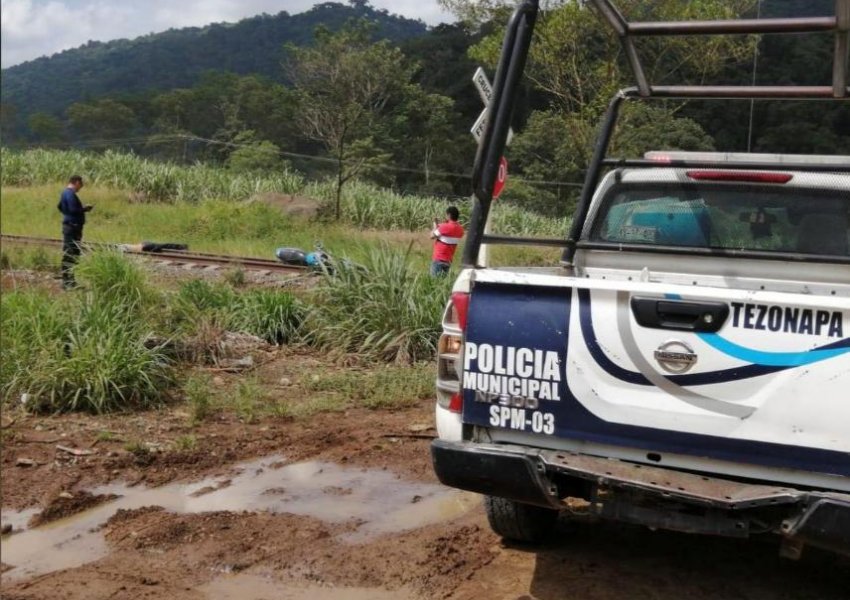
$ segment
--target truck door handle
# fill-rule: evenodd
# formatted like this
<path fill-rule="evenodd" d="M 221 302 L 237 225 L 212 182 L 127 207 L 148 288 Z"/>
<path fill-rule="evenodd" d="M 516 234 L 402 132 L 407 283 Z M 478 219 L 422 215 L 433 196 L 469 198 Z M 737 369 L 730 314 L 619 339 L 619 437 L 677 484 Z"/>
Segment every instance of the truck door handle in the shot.
<path fill-rule="evenodd" d="M 632 312 L 637 322 L 643 327 L 713 333 L 721 329 L 729 313 L 729 306 L 723 302 L 698 302 L 633 296 L 630 301 Z"/>

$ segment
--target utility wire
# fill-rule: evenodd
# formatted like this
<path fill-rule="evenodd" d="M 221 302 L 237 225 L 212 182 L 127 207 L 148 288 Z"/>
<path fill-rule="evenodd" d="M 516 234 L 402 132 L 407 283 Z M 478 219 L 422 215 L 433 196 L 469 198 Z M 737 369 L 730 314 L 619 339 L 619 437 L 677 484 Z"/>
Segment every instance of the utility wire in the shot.
<path fill-rule="evenodd" d="M 527 180 L 517 177 L 516 180 L 529 184 L 536 185 L 569 186 L 567 187 L 582 187 L 582 183 L 559 181 Z M 284 151 L 279 151 L 280 155 L 289 157 L 313 160 L 333 164 L 337 164 L 337 159 L 326 157 L 322 157 Z M 184 139 L 234 147 L 246 147 L 251 144 L 241 144 L 219 140 L 183 135 Z M 418 169 L 387 165 L 376 165 L 371 168 L 400 172 L 404 172 L 418 174 L 424 174 L 425 172 Z M 433 170 L 428 172 L 433 175 L 446 177 L 471 178 L 471 171 L 466 173 L 457 173 Z"/>

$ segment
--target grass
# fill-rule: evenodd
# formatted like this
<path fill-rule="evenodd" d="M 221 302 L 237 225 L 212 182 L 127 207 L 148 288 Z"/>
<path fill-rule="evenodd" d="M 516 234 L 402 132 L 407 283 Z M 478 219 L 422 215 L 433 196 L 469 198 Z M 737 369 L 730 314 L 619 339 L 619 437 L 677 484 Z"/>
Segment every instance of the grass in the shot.
<path fill-rule="evenodd" d="M 434 197 L 406 196 L 366 183 L 355 181 L 348 184 L 343 190 L 342 219 L 361 229 L 420 231 L 428 227 L 434 218 L 443 219 L 448 202 L 444 199 Z M 566 235 L 570 219 L 556 219 L 545 217 L 505 202 L 495 202 L 491 208 L 493 233 L 523 236 L 533 235 L 550 236 Z M 303 193 L 308 196 L 328 202 L 333 198 L 334 188 L 329 182 L 307 185 Z M 472 202 L 453 202 L 458 205 L 462 222 L 468 222 Z"/>
<path fill-rule="evenodd" d="M 305 335 L 309 342 L 331 353 L 354 353 L 371 360 L 401 363 L 409 363 L 433 357 L 440 330 L 440 319 L 451 285 L 451 278 L 433 278 L 413 266 L 407 253 L 375 250 L 369 256 L 362 267 L 344 262 L 335 263 L 315 292 L 314 303 L 306 318 Z"/>
<path fill-rule="evenodd" d="M 233 267 L 226 270 L 223 275 L 224 280 L 232 287 L 241 287 L 245 285 L 246 281 L 246 274 L 243 268 L 236 266 L 238 267 Z"/>
<path fill-rule="evenodd" d="M 306 183 L 298 176 L 287 172 L 271 177 L 241 176 L 223 169 L 202 166 L 186 167 L 154 163 L 129 154 L 37 150 L 14 152 L 2 148 L 2 220 L 4 233 L 56 237 L 59 229 L 55 203 L 68 172 L 82 172 L 90 184 L 81 193 L 84 201 L 95 206 L 85 233 L 89 241 L 137 243 L 143 240 L 185 242 L 196 250 L 257 257 L 272 257 L 275 247 L 290 246 L 311 251 L 318 240 L 331 255 L 363 259 L 379 240 L 402 247 L 416 239 L 412 254 L 416 263 L 425 266 L 430 258 L 431 242 L 428 236 L 432 219 L 443 217 L 448 201 L 434 197 L 406 196 L 362 182 L 352 181 L 345 186 L 342 207 L 342 223 L 321 223 L 289 218 L 267 203 L 255 199 L 267 193 L 296 194 L 327 204 L 334 196 L 333 182 Z M 565 236 L 570 219 L 545 217 L 502 201 L 492 205 L 492 233 L 527 236 Z M 510 248 L 496 248 L 493 253 L 494 264 L 516 264 L 517 252 Z M 468 222 L 471 201 L 459 201 L 462 222 Z M 534 263 L 550 260 L 545 252 L 530 255 Z M 389 231 L 417 233 L 400 239 Z"/>
<path fill-rule="evenodd" d="M 255 289 L 238 292 L 226 285 L 210 283 L 202 280 L 192 280 L 181 285 L 172 303 L 172 321 L 179 330 L 198 336 L 200 357 L 215 350 L 203 340 L 213 342 L 226 330 L 250 334 L 263 339 L 272 344 L 285 344 L 296 338 L 306 311 L 302 303 L 289 292 L 279 290 Z"/>
<path fill-rule="evenodd" d="M 284 400 L 273 397 L 270 391 L 265 387 L 257 376 L 246 376 L 239 379 L 232 393 L 228 394 L 226 398 L 221 400 L 221 407 L 233 410 L 241 421 L 248 424 L 253 423 L 265 416 L 290 417 L 295 416 L 292 406 Z"/>
<path fill-rule="evenodd" d="M 149 453 L 149 449 L 144 443 L 138 440 L 131 440 L 124 444 L 123 449 L 128 452 L 138 455 L 147 454 Z"/>
<path fill-rule="evenodd" d="M 223 169 L 201 165 L 185 167 L 151 161 L 129 154 L 109 150 L 103 153 L 39 149 L 17 152 L 2 148 L 0 158 L 3 162 L 1 185 L 32 185 L 65 181 L 71 173 L 81 173 L 90 183 L 133 191 L 135 201 L 151 202 L 174 201 L 196 202 L 209 199 L 242 200 L 263 192 L 294 193 L 305 186 L 302 177 L 296 173 L 285 170 L 273 175 L 234 174 Z"/>
<path fill-rule="evenodd" d="M 421 234 L 359 231 L 346 224 L 311 222 L 285 215 L 279 209 L 259 201 L 238 203 L 221 201 L 209 201 L 197 203 L 147 204 L 129 203 L 127 192 L 104 187 L 86 186 L 81 193 L 82 200 L 95 206 L 88 219 L 84 233 L 84 241 L 131 244 L 150 241 L 186 243 L 194 251 L 273 259 L 275 249 L 283 246 L 312 251 L 318 241 L 331 256 L 348 256 L 357 261 L 363 260 L 372 249 L 385 242 L 401 251 L 413 240 L 412 257 L 423 270 L 427 270 L 431 251 L 431 242 L 428 236 L 429 222 L 422 225 Z M 60 234 L 60 216 L 55 207 L 62 185 L 51 184 L 28 187 L 3 187 L 0 205 L 0 223 L 5 234 L 58 238 Z M 50 261 L 58 267 L 59 255 L 58 250 Z M 4 244 L 4 252 L 8 253 L 17 246 Z M 13 254 L 10 262 L 17 264 Z"/>
<path fill-rule="evenodd" d="M 0 255 L 0 266 L 4 269 L 24 269 L 53 274 L 58 274 L 60 270 L 61 258 L 61 250 L 56 248 L 10 244 L 4 246 Z"/>
<path fill-rule="evenodd" d="M 341 410 L 353 403 L 374 408 L 402 406 L 432 392 L 431 368 L 416 366 L 434 356 L 441 315 L 453 278 L 434 279 L 426 275 L 431 253 L 430 222 L 444 213 L 447 202 L 436 198 L 407 197 L 355 181 L 346 186 L 342 223 L 310 221 L 285 215 L 278 207 L 256 199 L 261 192 L 299 193 L 323 203 L 331 197 L 330 184 L 305 184 L 295 176 L 285 181 L 237 178 L 205 167 L 182 168 L 150 164 L 131 156 L 108 152 L 102 155 L 36 151 L 19 155 L 3 151 L 1 218 L 3 233 L 57 238 L 60 224 L 55 202 L 68 171 L 82 172 L 90 183 L 80 196 L 95 207 L 84 232 L 86 241 L 136 243 L 146 240 L 187 243 L 194 251 L 272 258 L 276 246 L 291 246 L 311 251 L 318 240 L 336 261 L 313 292 L 295 297 L 286 291 L 246 289 L 243 269 L 227 271 L 224 285 L 195 281 L 181 285 L 175 293 L 153 288 L 136 266 L 115 253 L 99 253 L 84 257 L 76 273 L 84 291 L 56 297 L 20 290 L 4 294 L 2 309 L 3 342 L 0 381 L 5 398 L 26 391 L 35 399 L 29 409 L 50 411 L 83 410 L 98 412 L 155 406 L 179 391 L 189 405 L 191 423 L 199 423 L 218 407 L 234 410 L 245 423 L 264 415 L 305 416 L 318 411 Z M 367 375 L 355 371 L 337 376 L 324 376 L 307 400 L 296 403 L 273 401 L 255 378 L 242 379 L 225 403 L 202 376 L 192 376 L 177 389 L 173 369 L 177 361 L 216 362 L 225 331 L 247 332 L 274 344 L 306 341 L 336 358 L 355 353 L 359 361 L 413 366 L 381 367 Z M 502 202 L 493 208 L 493 233 L 555 236 L 567 231 L 567 219 L 546 219 Z M 50 272 L 58 271 L 59 251 L 4 245 L 1 264 Z M 494 247 L 491 264 L 557 264 L 558 250 Z M 470 202 L 460 202 L 462 220 L 468 217 Z"/>
<path fill-rule="evenodd" d="M 38 412 L 87 411 L 97 413 L 158 406 L 170 397 L 175 381 L 175 347 L 193 346 L 192 336 L 209 336 L 208 345 L 215 349 L 224 330 L 242 331 L 265 338 L 272 343 L 285 343 L 295 336 L 303 317 L 303 306 L 286 291 L 258 289 L 238 294 L 226 286 L 215 287 L 202 282 L 186 284 L 175 295 L 153 289 L 139 266 L 117 253 L 101 250 L 84 256 L 76 270 L 80 286 L 77 292 L 55 296 L 36 289 L 8 291 L 0 299 L 0 325 L 3 331 L 3 343 L 0 349 L 0 390 L 7 399 L 27 393 L 31 399 L 26 408 Z M 190 381 L 184 389 L 196 420 L 204 418 L 203 381 Z M 219 318 L 223 326 L 214 331 L 204 331 L 205 325 Z M 249 390 L 243 390 L 237 404 L 246 406 Z M 250 419 L 249 408 L 239 411 Z M 175 345 L 176 336 L 185 340 Z"/>
<path fill-rule="evenodd" d="M 272 344 L 285 344 L 296 338 L 299 333 L 306 311 L 302 303 L 289 292 L 265 289 L 255 289 L 238 296 L 230 311 L 229 328 L 235 331 L 247 333 L 261 338 Z"/>
<path fill-rule="evenodd" d="M 316 402 L 331 405 L 338 403 L 338 411 L 349 405 L 362 406 L 372 409 L 395 409 L 414 405 L 423 398 L 428 398 L 433 395 L 434 375 L 433 363 L 418 363 L 410 366 L 385 366 L 370 370 L 352 370 L 334 371 L 311 375 L 305 378 L 302 384 L 309 395 L 313 396 Z"/>
<path fill-rule="evenodd" d="M 89 288 L 86 292 L 54 297 L 38 290 L 6 292 L 1 298 L 0 323 L 3 331 L 2 362 L 0 369 L 0 388 L 6 398 L 25 392 L 31 397 L 27 409 L 43 412 L 59 412 L 78 410 L 100 413 L 119 409 L 152 407 L 163 402 L 173 381 L 172 367 L 162 343 L 151 343 L 152 333 L 145 315 L 146 303 L 156 301 L 145 287 L 142 276 L 135 266 L 110 254 L 95 253 L 82 260 L 80 277 Z"/>
<path fill-rule="evenodd" d="M 114 432 L 106 430 L 102 430 L 97 433 L 96 438 L 95 437 L 96 442 L 107 442 L 119 440 L 119 436 L 114 433 Z"/>
<path fill-rule="evenodd" d="M 196 425 L 204 421 L 210 415 L 213 396 L 212 383 L 209 375 L 204 373 L 190 375 L 183 384 L 183 390 L 190 412 L 189 420 L 191 425 Z"/>
<path fill-rule="evenodd" d="M 177 450 L 186 452 L 191 451 L 196 449 L 198 441 L 197 437 L 193 434 L 186 434 L 176 438 L 174 441 L 174 445 Z"/>

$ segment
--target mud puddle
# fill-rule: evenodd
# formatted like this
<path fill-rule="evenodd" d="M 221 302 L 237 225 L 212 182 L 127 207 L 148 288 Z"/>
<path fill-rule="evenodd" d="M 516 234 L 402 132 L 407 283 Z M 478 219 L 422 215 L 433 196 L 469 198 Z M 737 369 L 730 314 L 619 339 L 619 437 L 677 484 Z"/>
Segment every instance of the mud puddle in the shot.
<path fill-rule="evenodd" d="M 351 522 L 355 526 L 340 536 L 345 542 L 358 543 L 380 535 L 422 527 L 462 515 L 478 503 L 477 496 L 437 485 L 403 481 L 391 472 L 340 467 L 332 463 L 312 462 L 288 464 L 278 455 L 236 465 L 233 476 L 211 478 L 192 484 L 174 484 L 152 489 L 122 485 L 107 485 L 90 490 L 95 494 L 116 494 L 119 498 L 86 511 L 39 527 L 4 537 L 0 545 L 3 562 L 14 567 L 3 575 L 7 579 L 27 577 L 82 565 L 106 556 L 110 550 L 100 528 L 120 509 L 132 509 L 148 506 L 159 506 L 173 513 L 199 513 L 217 511 L 263 511 L 303 515 L 334 523 Z M 20 514 L 4 512 L 4 521 L 21 522 Z"/>
<path fill-rule="evenodd" d="M 4 509 L 0 515 L 0 521 L 1 525 L 4 530 L 8 527 L 11 527 L 12 532 L 17 532 L 26 529 L 31 518 L 41 511 L 37 508 L 29 508 L 19 511 L 5 511 Z"/>
<path fill-rule="evenodd" d="M 239 574 L 216 579 L 198 589 L 208 600 L 268 600 L 272 598 L 279 600 L 408 600 L 413 597 L 404 590 L 389 591 L 373 588 L 332 587 L 315 585 L 307 585 L 302 582 L 283 582 L 259 575 Z"/>

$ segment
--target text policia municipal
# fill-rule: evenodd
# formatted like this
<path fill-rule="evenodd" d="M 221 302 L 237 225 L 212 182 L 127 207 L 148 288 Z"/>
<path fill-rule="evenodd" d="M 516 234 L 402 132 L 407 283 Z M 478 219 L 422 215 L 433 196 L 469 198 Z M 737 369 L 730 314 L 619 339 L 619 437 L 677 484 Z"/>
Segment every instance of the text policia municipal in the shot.
<path fill-rule="evenodd" d="M 464 345 L 464 364 L 463 387 L 491 397 L 519 397 L 527 399 L 560 401 L 558 386 L 562 379 L 559 356 L 557 352 L 528 348 L 474 343 L 467 341 Z"/>

